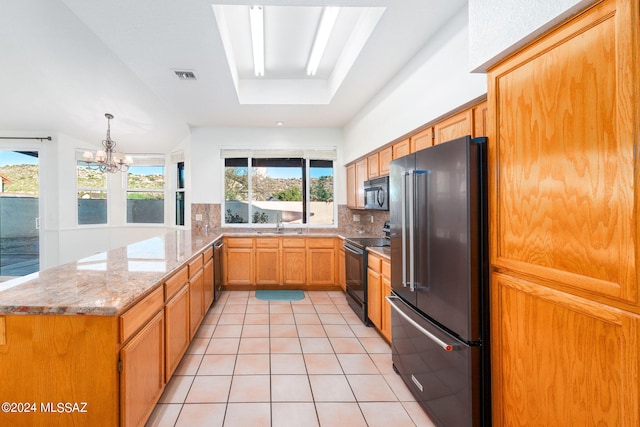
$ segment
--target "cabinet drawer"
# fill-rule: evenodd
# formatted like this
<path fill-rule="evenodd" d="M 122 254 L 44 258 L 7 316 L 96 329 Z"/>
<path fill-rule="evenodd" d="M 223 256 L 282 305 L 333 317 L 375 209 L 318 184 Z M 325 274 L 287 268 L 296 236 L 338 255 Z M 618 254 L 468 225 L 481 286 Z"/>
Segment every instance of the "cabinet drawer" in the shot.
<path fill-rule="evenodd" d="M 305 246 L 305 238 L 282 238 L 282 243 L 283 247 L 288 248 L 304 248 Z"/>
<path fill-rule="evenodd" d="M 199 255 L 193 259 L 188 263 L 189 273 L 189 278 L 191 278 L 202 268 L 203 264 L 203 259 L 202 255 Z"/>
<path fill-rule="evenodd" d="M 279 244 L 278 242 L 278 238 L 256 238 L 256 247 L 259 248 L 278 248 Z"/>
<path fill-rule="evenodd" d="M 390 266 L 390 261 L 382 259 L 382 276 L 385 278 L 390 279 L 391 275 Z"/>
<path fill-rule="evenodd" d="M 130 337 L 139 329 L 145 325 L 164 305 L 164 292 L 163 287 L 159 287 L 137 304 L 136 304 L 122 315 L 120 317 L 120 330 L 121 342 L 125 342 Z"/>
<path fill-rule="evenodd" d="M 251 238 L 237 238 L 229 237 L 226 241 L 227 247 L 236 248 L 252 248 L 253 246 L 253 239 Z"/>
<path fill-rule="evenodd" d="M 368 255 L 368 267 L 375 271 L 377 273 L 381 273 L 381 265 L 382 259 L 377 256 L 370 253 Z"/>
<path fill-rule="evenodd" d="M 188 282 L 188 268 L 185 266 L 170 278 L 165 281 L 165 302 L 172 298 L 175 294 L 182 286 Z"/>
<path fill-rule="evenodd" d="M 334 242 L 334 238 L 309 238 L 308 241 L 308 247 L 311 248 L 334 248 L 335 243 Z"/>
<path fill-rule="evenodd" d="M 206 264 L 206 260 L 207 261 L 213 257 L 213 248 L 212 246 L 210 247 L 204 251 L 203 256 L 203 260 Z"/>

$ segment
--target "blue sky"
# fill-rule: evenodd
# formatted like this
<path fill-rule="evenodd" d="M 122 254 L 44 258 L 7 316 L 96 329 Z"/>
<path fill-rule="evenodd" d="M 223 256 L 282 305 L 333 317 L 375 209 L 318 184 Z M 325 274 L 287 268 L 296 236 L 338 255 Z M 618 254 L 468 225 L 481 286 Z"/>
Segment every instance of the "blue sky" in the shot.
<path fill-rule="evenodd" d="M 34 157 L 22 154 L 12 151 L 0 150 L 0 167 L 3 166 L 17 164 L 38 164 L 38 159 Z"/>

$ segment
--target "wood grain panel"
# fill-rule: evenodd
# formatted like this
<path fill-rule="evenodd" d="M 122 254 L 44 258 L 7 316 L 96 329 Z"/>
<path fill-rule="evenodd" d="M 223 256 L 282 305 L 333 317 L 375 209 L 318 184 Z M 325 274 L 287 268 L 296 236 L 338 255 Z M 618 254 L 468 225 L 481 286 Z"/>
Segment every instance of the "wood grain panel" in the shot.
<path fill-rule="evenodd" d="M 379 176 L 380 172 L 379 163 L 379 156 L 377 152 L 372 154 L 367 157 L 367 165 L 368 173 L 367 171 L 368 179 L 370 179 L 375 178 Z"/>
<path fill-rule="evenodd" d="M 283 267 L 282 280 L 285 285 L 306 285 L 306 250 L 303 246 L 302 248 L 283 248 L 282 253 L 283 258 L 282 263 Z"/>
<path fill-rule="evenodd" d="M 394 147 L 390 146 L 381 150 L 379 153 L 379 176 L 385 176 L 389 175 L 390 171 L 390 163 L 392 159 L 393 152 L 393 148 Z"/>
<path fill-rule="evenodd" d="M 335 253 L 333 248 L 329 249 L 313 248 L 315 249 L 307 249 L 307 279 L 309 285 L 335 285 Z"/>
<path fill-rule="evenodd" d="M 473 120 L 472 109 L 467 109 L 435 124 L 434 129 L 435 135 L 433 144 L 435 145 L 468 135 L 473 134 Z"/>
<path fill-rule="evenodd" d="M 199 326 L 204 317 L 204 278 L 202 268 L 189 280 L 189 304 L 190 326 L 190 336 L 192 340 Z"/>
<path fill-rule="evenodd" d="M 411 152 L 415 152 L 433 146 L 434 131 L 433 127 L 429 127 L 415 134 L 410 137 L 411 147 Z"/>
<path fill-rule="evenodd" d="M 164 290 L 162 286 L 159 286 L 141 301 L 136 304 L 120 316 L 120 330 L 121 342 L 124 343 L 134 333 L 140 328 L 164 306 Z"/>
<path fill-rule="evenodd" d="M 495 273 L 492 278 L 492 370 L 494 389 L 494 425 L 519 426 L 575 426 L 579 425 L 638 426 L 640 421 L 638 398 L 639 391 L 638 374 L 639 317 L 633 314 L 571 295 Z"/>
<path fill-rule="evenodd" d="M 189 345 L 190 341 L 189 314 L 189 288 L 186 282 L 176 295 L 169 301 L 165 304 L 165 357 L 166 361 L 165 374 L 165 381 L 168 382 Z"/>
<path fill-rule="evenodd" d="M 558 282 L 570 287 L 637 303 L 636 254 L 634 247 L 638 235 L 637 210 L 635 201 L 636 179 L 634 151 L 637 143 L 638 101 L 638 1 L 612 0 L 600 4 L 532 47 L 491 71 L 489 79 L 490 107 L 496 111 L 490 137 L 490 164 L 497 168 L 491 171 L 492 262 L 506 268 Z"/>
<path fill-rule="evenodd" d="M 394 144 L 393 147 L 392 157 L 394 160 L 398 158 L 402 157 L 408 154 L 410 154 L 411 150 L 410 139 L 408 138 Z"/>
<path fill-rule="evenodd" d="M 257 248 L 256 251 L 255 261 L 256 265 L 256 284 L 261 285 L 280 285 L 280 273 L 281 269 L 280 258 L 280 250 L 277 248 Z"/>

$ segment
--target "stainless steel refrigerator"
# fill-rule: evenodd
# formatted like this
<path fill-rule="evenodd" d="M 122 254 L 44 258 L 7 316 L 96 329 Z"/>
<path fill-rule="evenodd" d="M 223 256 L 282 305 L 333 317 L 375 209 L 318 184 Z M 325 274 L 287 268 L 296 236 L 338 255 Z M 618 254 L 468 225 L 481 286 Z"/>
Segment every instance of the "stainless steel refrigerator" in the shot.
<path fill-rule="evenodd" d="M 390 176 L 391 268 L 392 295 L 387 298 L 392 308 L 392 354 L 394 367 L 433 421 L 439 426 L 491 426 L 489 332 L 488 235 L 486 165 L 486 138 L 463 137 L 431 147 L 392 161 Z"/>

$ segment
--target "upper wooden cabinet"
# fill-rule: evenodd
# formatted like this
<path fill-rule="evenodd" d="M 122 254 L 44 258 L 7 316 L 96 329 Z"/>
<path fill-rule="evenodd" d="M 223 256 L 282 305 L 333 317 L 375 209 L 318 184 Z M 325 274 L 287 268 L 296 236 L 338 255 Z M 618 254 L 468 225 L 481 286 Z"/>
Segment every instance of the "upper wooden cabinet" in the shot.
<path fill-rule="evenodd" d="M 379 164 L 379 153 L 377 152 L 367 157 L 368 175 L 368 179 L 376 178 L 380 175 Z"/>
<path fill-rule="evenodd" d="M 429 127 L 421 131 L 410 137 L 411 152 L 415 152 L 432 146 L 433 144 L 434 131 L 433 127 Z"/>
<path fill-rule="evenodd" d="M 379 160 L 379 176 L 388 176 L 390 171 L 390 163 L 393 157 L 393 148 L 394 147 L 390 146 L 386 148 L 381 150 L 380 150 L 378 154 Z"/>
<path fill-rule="evenodd" d="M 435 145 L 461 137 L 473 134 L 473 113 L 472 109 L 467 109 L 444 120 L 434 125 L 434 145 Z"/>
<path fill-rule="evenodd" d="M 356 176 L 355 174 L 356 194 L 356 209 L 364 209 L 365 204 L 364 197 L 364 183 L 367 179 L 367 159 L 364 159 L 357 162 L 355 166 Z"/>
<path fill-rule="evenodd" d="M 346 183 L 347 189 L 346 193 L 347 207 L 354 209 L 356 208 L 356 198 L 357 200 L 356 191 L 356 169 L 355 164 L 351 164 L 346 167 Z"/>
<path fill-rule="evenodd" d="M 410 154 L 411 150 L 410 143 L 410 139 L 408 138 L 394 144 L 393 147 L 392 158 L 395 159 L 402 157 L 408 154 Z"/>

